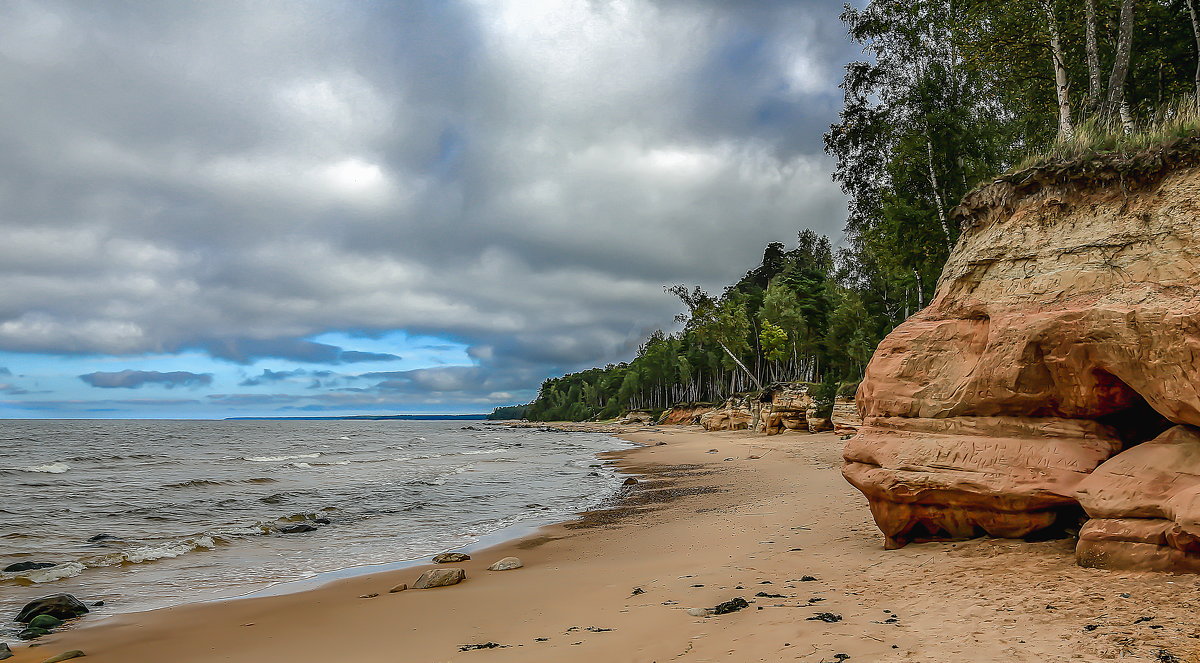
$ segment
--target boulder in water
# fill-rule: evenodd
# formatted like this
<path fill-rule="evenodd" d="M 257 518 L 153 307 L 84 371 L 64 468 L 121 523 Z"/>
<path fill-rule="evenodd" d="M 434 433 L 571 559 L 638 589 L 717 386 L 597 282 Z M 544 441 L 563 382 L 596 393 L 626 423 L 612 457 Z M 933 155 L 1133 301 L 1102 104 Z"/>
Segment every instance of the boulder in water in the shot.
<path fill-rule="evenodd" d="M 21 623 L 28 624 L 39 615 L 48 615 L 61 619 L 70 619 L 88 613 L 89 609 L 81 602 L 72 595 L 63 593 L 37 599 L 25 605 L 13 620 Z"/>
<path fill-rule="evenodd" d="M 20 631 L 17 635 L 17 637 L 22 640 L 33 640 L 49 634 L 49 630 L 42 628 L 30 627 Z"/>
<path fill-rule="evenodd" d="M 439 564 L 448 563 L 456 563 L 466 561 L 471 559 L 470 555 L 457 552 L 447 552 L 435 556 L 432 561 Z"/>
<path fill-rule="evenodd" d="M 413 589 L 424 589 L 454 585 L 463 581 L 466 577 L 465 570 L 460 568 L 440 568 L 428 570 L 424 572 L 413 585 Z"/>
<path fill-rule="evenodd" d="M 2 572 L 10 573 L 15 572 L 22 572 L 24 571 L 55 567 L 58 564 L 49 562 L 18 562 L 7 566 L 2 569 Z"/>
<path fill-rule="evenodd" d="M 13 654 L 8 644 L 6 643 L 0 643 L 0 660 L 4 660 L 13 656 Z"/>
<path fill-rule="evenodd" d="M 310 532 L 317 530 L 317 525 L 306 523 L 298 523 L 296 524 L 283 526 L 278 529 L 279 533 L 284 534 L 290 534 Z"/>
<path fill-rule="evenodd" d="M 31 628 L 40 628 L 49 630 L 62 625 L 63 621 L 51 615 L 46 614 L 42 614 L 35 617 L 28 623 Z"/>

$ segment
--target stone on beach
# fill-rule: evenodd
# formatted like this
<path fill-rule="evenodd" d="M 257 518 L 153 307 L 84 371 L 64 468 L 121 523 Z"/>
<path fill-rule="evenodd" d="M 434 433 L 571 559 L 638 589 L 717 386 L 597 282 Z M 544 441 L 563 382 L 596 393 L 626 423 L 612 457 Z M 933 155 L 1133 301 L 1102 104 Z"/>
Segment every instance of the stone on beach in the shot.
<path fill-rule="evenodd" d="M 413 585 L 413 589 L 424 589 L 454 585 L 463 581 L 466 577 L 465 570 L 460 568 L 441 568 L 439 569 L 431 569 L 423 573 Z"/>
<path fill-rule="evenodd" d="M 500 571 L 511 570 L 523 567 L 523 564 L 519 558 L 515 557 L 506 557 L 496 562 L 487 568 L 488 570 L 495 571 Z"/>
<path fill-rule="evenodd" d="M 87 656 L 82 650 L 71 650 L 45 660 L 43 663 L 59 663 L 68 660 Z"/>
<path fill-rule="evenodd" d="M 61 619 L 70 619 L 88 613 L 89 609 L 81 602 L 72 595 L 63 593 L 40 598 L 26 604 L 13 620 L 27 624 L 39 615 L 49 615 Z"/>
<path fill-rule="evenodd" d="M 31 627 L 21 630 L 17 635 L 18 639 L 25 640 L 31 640 L 39 638 L 49 634 L 51 632 L 47 629 L 38 627 Z"/>
<path fill-rule="evenodd" d="M 409 588 L 406 583 L 402 583 L 392 587 L 389 591 L 389 593 L 395 593 L 407 590 Z"/>
<path fill-rule="evenodd" d="M 706 617 L 712 614 L 712 610 L 707 608 L 690 608 L 686 611 L 688 615 L 696 617 Z"/>
<path fill-rule="evenodd" d="M 13 656 L 13 654 L 8 644 L 6 643 L 0 643 L 0 660 L 4 660 Z"/>
<path fill-rule="evenodd" d="M 639 483 L 638 479 L 633 477 L 629 477 L 624 480 L 623 485 L 635 485 Z"/>
<path fill-rule="evenodd" d="M 448 552 L 436 555 L 432 561 L 439 564 L 448 563 L 456 563 L 470 560 L 471 559 L 470 555 L 457 552 Z"/>

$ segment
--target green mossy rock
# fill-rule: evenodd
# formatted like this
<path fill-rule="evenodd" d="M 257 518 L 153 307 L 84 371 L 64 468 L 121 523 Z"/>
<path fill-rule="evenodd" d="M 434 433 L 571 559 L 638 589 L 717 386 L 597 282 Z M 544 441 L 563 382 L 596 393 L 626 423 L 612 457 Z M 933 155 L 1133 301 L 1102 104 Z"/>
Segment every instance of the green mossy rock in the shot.
<path fill-rule="evenodd" d="M 49 630 L 42 628 L 30 627 L 18 632 L 17 637 L 22 640 L 33 640 L 49 634 Z"/>
<path fill-rule="evenodd" d="M 52 629 L 62 625 L 63 621 L 51 615 L 46 614 L 42 614 L 33 618 L 29 623 L 30 627 L 46 629 Z"/>

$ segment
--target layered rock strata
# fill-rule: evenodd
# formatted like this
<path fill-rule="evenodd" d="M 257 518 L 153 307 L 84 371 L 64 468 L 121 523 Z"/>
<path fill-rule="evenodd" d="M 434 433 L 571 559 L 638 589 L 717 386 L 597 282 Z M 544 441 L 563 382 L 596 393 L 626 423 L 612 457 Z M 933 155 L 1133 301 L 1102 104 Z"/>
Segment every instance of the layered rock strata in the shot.
<path fill-rule="evenodd" d="M 807 385 L 790 383 L 773 385 L 758 394 L 744 394 L 731 397 L 717 407 L 701 415 L 698 422 L 707 430 L 713 431 L 726 430 L 749 430 L 768 435 L 775 435 L 790 431 L 808 431 L 810 427 L 810 412 L 815 412 L 814 399 L 809 395 Z"/>
<path fill-rule="evenodd" d="M 1200 170 L 1188 167 L 1138 182 L 1113 178 L 1112 186 L 1083 185 L 1046 178 L 1022 185 L 999 182 L 971 196 L 958 211 L 965 224 L 929 306 L 896 328 L 881 344 L 868 367 L 857 400 L 865 421 L 846 448 L 844 476 L 866 495 L 889 548 L 914 540 L 964 537 L 979 533 L 1018 538 L 1046 527 L 1082 506 L 1093 519 L 1084 529 L 1079 559 L 1093 565 L 1193 570 L 1195 518 L 1194 476 L 1189 427 L 1149 443 L 1174 424 L 1200 425 Z"/>

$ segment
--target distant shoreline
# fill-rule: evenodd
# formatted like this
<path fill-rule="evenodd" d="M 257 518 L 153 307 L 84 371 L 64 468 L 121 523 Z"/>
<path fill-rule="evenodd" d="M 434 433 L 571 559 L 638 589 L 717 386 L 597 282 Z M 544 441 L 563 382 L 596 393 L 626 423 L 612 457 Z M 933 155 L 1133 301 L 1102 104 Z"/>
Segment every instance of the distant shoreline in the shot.
<path fill-rule="evenodd" d="M 407 414 L 405 415 L 361 415 L 339 416 L 262 416 L 228 417 L 221 419 L 226 421 L 239 420 L 468 420 L 473 421 L 486 420 L 488 415 L 484 414 L 425 415 L 417 414 Z"/>

